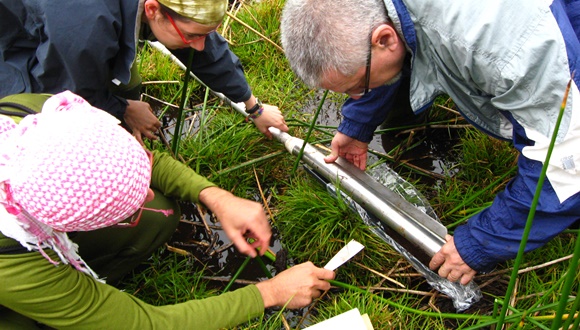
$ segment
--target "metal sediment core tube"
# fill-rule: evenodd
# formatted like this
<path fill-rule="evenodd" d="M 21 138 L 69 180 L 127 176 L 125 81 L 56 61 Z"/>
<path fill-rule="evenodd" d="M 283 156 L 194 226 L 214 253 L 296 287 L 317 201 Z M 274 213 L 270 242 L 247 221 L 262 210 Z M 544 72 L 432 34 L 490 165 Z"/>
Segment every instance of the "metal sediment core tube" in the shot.
<path fill-rule="evenodd" d="M 341 157 L 334 163 L 325 163 L 324 155 L 310 144 L 305 144 L 302 161 L 308 165 L 319 174 L 335 184 L 338 188 L 390 228 L 395 231 L 411 243 L 421 249 L 431 258 L 444 244 L 447 230 L 444 226 L 389 189 L 361 170 Z M 304 143 L 302 139 L 294 137 L 275 128 L 269 128 L 274 137 L 284 144 L 287 150 L 292 154 L 298 156 Z"/>

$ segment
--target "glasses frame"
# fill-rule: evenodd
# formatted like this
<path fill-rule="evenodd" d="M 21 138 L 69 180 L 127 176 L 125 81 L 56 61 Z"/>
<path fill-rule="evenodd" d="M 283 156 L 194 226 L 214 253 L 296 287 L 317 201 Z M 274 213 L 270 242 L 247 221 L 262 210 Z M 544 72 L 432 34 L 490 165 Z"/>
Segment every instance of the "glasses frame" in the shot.
<path fill-rule="evenodd" d="M 139 208 L 129 219 L 129 221 L 126 219 L 114 225 L 114 227 L 125 228 L 129 228 L 136 227 L 140 221 L 142 214 L 144 208 L 145 202 Z M 145 151 L 150 161 L 151 167 L 151 172 L 152 174 L 153 164 L 153 155 L 151 151 L 145 149 Z"/>
<path fill-rule="evenodd" d="M 191 39 L 186 39 L 184 35 L 176 24 L 174 20 L 169 13 L 165 12 L 165 15 L 168 19 L 184 43 L 184 44 L 188 45 L 198 40 L 202 39 L 206 37 L 211 33 L 215 31 L 215 30 L 211 31 L 206 34 L 201 34 Z"/>
<path fill-rule="evenodd" d="M 372 44 L 372 40 L 370 40 L 369 43 L 369 50 L 367 58 L 366 68 L 365 75 L 365 88 L 363 92 L 363 96 L 371 91 L 370 87 L 369 89 L 371 70 Z"/>
<path fill-rule="evenodd" d="M 369 49 L 366 62 L 365 75 L 365 86 L 362 92 L 360 93 L 353 93 L 349 95 L 353 96 L 357 96 L 361 97 L 365 95 L 371 91 L 372 89 L 369 88 L 371 71 L 372 51 L 372 30 L 371 32 L 371 36 L 369 39 Z"/>

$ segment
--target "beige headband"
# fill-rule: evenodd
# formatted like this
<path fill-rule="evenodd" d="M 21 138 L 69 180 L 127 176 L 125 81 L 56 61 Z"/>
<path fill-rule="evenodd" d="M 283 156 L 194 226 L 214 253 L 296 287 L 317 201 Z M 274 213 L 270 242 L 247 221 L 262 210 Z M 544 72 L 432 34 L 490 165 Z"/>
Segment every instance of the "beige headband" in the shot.
<path fill-rule="evenodd" d="M 158 2 L 174 11 L 178 14 L 200 24 L 207 25 L 215 25 L 221 23 L 227 9 L 228 0 L 158 0 Z"/>

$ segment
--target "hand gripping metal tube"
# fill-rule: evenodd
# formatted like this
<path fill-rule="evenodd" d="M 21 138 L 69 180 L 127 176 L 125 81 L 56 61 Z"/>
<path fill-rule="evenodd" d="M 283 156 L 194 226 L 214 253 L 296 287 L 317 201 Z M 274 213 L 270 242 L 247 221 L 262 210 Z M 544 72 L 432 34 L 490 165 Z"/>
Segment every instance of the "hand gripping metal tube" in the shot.
<path fill-rule="evenodd" d="M 335 163 L 325 163 L 323 154 L 314 147 L 306 143 L 301 160 L 326 179 L 335 184 L 347 195 L 389 227 L 426 253 L 430 258 L 444 245 L 447 229 L 443 225 L 423 212 L 407 201 L 343 158 L 339 158 Z M 293 155 L 298 156 L 305 140 L 294 137 L 270 126 L 270 131 L 277 140 L 284 144 L 286 149 Z"/>

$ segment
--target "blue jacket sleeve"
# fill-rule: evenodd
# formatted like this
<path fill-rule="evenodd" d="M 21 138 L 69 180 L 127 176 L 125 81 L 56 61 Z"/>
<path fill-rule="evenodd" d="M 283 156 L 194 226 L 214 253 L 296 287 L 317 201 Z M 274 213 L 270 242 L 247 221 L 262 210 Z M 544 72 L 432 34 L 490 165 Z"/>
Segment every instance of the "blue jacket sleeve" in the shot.
<path fill-rule="evenodd" d="M 238 57 L 230 50 L 226 40 L 222 36 L 217 33 L 211 33 L 206 39 L 204 51 L 195 51 L 192 66 L 192 72 L 213 90 L 224 94 L 231 100 L 235 102 L 242 102 L 248 100 L 252 93 L 245 77 L 241 63 Z M 188 61 L 189 49 L 180 49 L 170 51 L 186 65 Z"/>
<path fill-rule="evenodd" d="M 520 173 L 509 183 L 504 192 L 498 194 L 491 206 L 473 217 L 464 225 L 458 227 L 454 233 L 454 241 L 457 249 L 463 260 L 473 269 L 479 272 L 490 272 L 500 262 L 515 258 L 517 254 L 542 166 L 540 162 L 529 160 L 521 155 L 518 164 Z M 561 204 L 547 179 L 544 184 L 529 236 L 525 252 L 541 247 L 580 218 L 580 195 L 576 194 Z"/>
<path fill-rule="evenodd" d="M 536 189 L 543 166 L 541 162 L 527 158 L 521 153 L 518 159 L 518 173 L 509 183 L 503 192 L 497 195 L 490 207 L 477 214 L 468 220 L 467 224 L 460 226 L 454 231 L 454 242 L 461 257 L 471 268 L 479 272 L 489 272 L 500 262 L 515 258 L 518 251 Z M 561 203 L 547 177 L 543 185 L 525 250 L 526 252 L 539 248 L 580 219 L 580 192 L 573 195 Z M 533 141 L 527 139 L 524 129 L 512 119 L 514 126 L 514 146 L 521 151 L 524 146 L 533 144 Z"/>
<path fill-rule="evenodd" d="M 109 83 L 114 77 L 125 83 L 129 80 L 130 65 L 135 57 L 134 35 L 137 6 L 129 1 L 91 1 L 79 11 L 79 5 L 75 2 L 59 2 L 59 6 L 51 2 L 27 2 L 24 6 L 6 8 L 2 16 L 14 15 L 17 19 L 8 21 L 21 25 L 6 26 L 6 39 L 2 39 L 2 45 L 10 48 L 4 51 L 3 61 L 10 67 L 15 68 L 20 74 L 9 77 L 5 84 L 17 86 L 18 92 L 32 92 L 57 93 L 66 90 L 71 90 L 84 98 L 94 106 L 101 108 L 120 118 L 124 114 L 126 107 L 126 100 L 115 97 L 108 89 Z M 17 1 L 9 6 L 16 6 Z"/>
<path fill-rule="evenodd" d="M 391 85 L 384 85 L 373 90 L 357 100 L 350 98 L 346 101 L 342 108 L 343 119 L 338 128 L 339 132 L 363 142 L 369 142 L 372 140 L 374 131 L 385 119 L 394 102 L 394 99 L 402 82 L 399 81 Z"/>
<path fill-rule="evenodd" d="M 564 4 L 567 16 L 569 17 L 569 20 L 579 40 L 580 40 L 580 0 L 564 0 Z"/>

